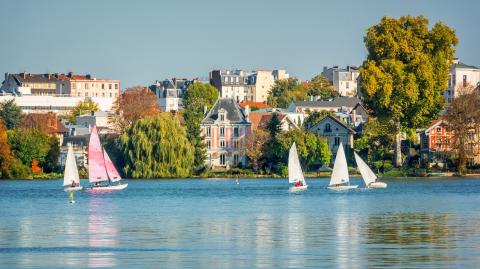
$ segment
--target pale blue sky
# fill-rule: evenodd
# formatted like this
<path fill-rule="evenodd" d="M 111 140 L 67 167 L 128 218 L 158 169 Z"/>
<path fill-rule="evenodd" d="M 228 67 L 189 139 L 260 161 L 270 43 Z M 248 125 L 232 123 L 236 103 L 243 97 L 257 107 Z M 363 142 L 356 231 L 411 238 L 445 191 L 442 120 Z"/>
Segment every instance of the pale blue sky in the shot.
<path fill-rule="evenodd" d="M 389 1 L 332 0 L 326 1 L 263 1 L 259 0 L 233 1 L 188 1 L 184 0 L 166 1 L 116 1 L 112 0 L 82 1 L 10 1 L 0 0 L 1 7 L 0 24 L 3 30 L 0 45 L 0 72 L 61 72 L 90 73 L 97 77 L 122 80 L 122 88 L 134 85 L 150 85 L 157 79 L 173 77 L 206 77 L 211 69 L 239 68 L 250 69 L 286 68 L 289 73 L 302 79 L 308 79 L 320 72 L 324 66 L 353 64 L 360 65 L 365 57 L 363 38 L 366 29 L 380 20 L 382 16 L 423 15 L 429 18 L 431 24 L 442 21 L 455 29 L 460 40 L 457 55 L 464 63 L 480 66 L 480 30 L 478 20 L 480 1 L 407 0 Z"/>

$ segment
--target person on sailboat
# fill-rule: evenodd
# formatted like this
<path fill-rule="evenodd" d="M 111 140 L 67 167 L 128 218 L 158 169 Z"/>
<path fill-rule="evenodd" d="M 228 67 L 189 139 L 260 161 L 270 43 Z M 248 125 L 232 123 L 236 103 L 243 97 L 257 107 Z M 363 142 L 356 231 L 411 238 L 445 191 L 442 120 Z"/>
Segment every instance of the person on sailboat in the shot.
<path fill-rule="evenodd" d="M 299 187 L 302 186 L 302 182 L 299 180 L 297 180 L 295 184 L 295 187 Z"/>
<path fill-rule="evenodd" d="M 72 180 L 72 184 L 71 185 L 72 187 L 76 187 L 76 183 L 75 180 Z"/>

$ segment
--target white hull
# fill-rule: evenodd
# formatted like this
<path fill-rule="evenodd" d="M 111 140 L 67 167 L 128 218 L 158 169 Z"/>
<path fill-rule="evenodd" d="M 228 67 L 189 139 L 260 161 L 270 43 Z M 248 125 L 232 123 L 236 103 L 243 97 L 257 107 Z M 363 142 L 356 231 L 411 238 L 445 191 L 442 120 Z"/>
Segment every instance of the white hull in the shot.
<path fill-rule="evenodd" d="M 368 188 L 386 188 L 387 186 L 387 184 L 383 182 L 372 182 L 374 183 L 370 183 L 368 186 Z"/>
<path fill-rule="evenodd" d="M 304 185 L 304 186 L 295 187 L 295 186 L 289 188 L 289 191 L 292 192 L 298 192 L 306 190 L 308 187 L 308 185 Z"/>
<path fill-rule="evenodd" d="M 88 190 L 93 191 L 107 191 L 122 190 L 126 188 L 127 188 L 128 184 L 121 184 L 119 185 L 100 186 L 95 186 Z"/>
<path fill-rule="evenodd" d="M 65 187 L 64 190 L 66 192 L 80 191 L 83 190 L 83 186 L 77 186 L 75 187 Z"/>
<path fill-rule="evenodd" d="M 327 189 L 339 191 L 349 190 L 350 189 L 354 189 L 358 188 L 358 185 L 341 185 L 339 186 L 328 186 Z"/>

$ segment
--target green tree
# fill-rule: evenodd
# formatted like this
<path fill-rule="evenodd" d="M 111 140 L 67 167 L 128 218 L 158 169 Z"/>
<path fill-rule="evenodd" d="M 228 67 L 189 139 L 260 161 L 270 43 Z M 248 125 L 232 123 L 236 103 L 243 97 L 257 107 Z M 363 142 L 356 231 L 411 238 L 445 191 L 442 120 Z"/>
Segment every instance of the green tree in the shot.
<path fill-rule="evenodd" d="M 330 115 L 334 116 L 334 112 L 330 111 L 315 111 L 311 113 L 310 113 L 306 119 L 304 121 L 303 125 L 305 129 L 309 129 L 319 122 L 325 117 L 328 115 Z"/>
<path fill-rule="evenodd" d="M 415 128 L 424 126 L 429 120 L 436 117 L 442 108 L 444 99 L 441 94 L 447 87 L 449 76 L 449 70 L 458 40 L 453 29 L 440 22 L 435 24 L 430 31 L 428 25 L 428 19 L 422 16 L 415 17 L 411 16 L 403 16 L 398 19 L 386 17 L 382 18 L 380 23 L 369 28 L 364 40 L 368 53 L 367 57 L 360 69 L 361 83 L 362 92 L 367 106 L 373 109 L 377 117 L 384 117 L 392 121 L 397 128 L 396 145 L 396 155 L 395 162 L 397 166 L 401 165 L 400 140 L 399 132 L 407 128 Z"/>
<path fill-rule="evenodd" d="M 307 98 L 307 92 L 305 91 L 299 90 L 299 81 L 295 78 L 287 78 L 289 79 L 280 80 L 276 81 L 269 93 L 267 99 L 267 103 L 273 107 L 287 108 L 291 102 L 299 100 L 303 100 Z"/>
<path fill-rule="evenodd" d="M 270 135 L 271 139 L 275 139 L 277 136 L 282 130 L 282 124 L 279 118 L 277 113 L 273 113 L 271 118 L 269 122 L 267 124 L 266 128 Z"/>
<path fill-rule="evenodd" d="M 8 100 L 3 102 L 0 102 L 0 118 L 4 123 L 5 127 L 9 130 L 16 128 L 16 126 L 20 123 L 21 119 L 22 111 L 20 107 L 16 105 L 16 104 L 13 98 L 12 100 Z"/>
<path fill-rule="evenodd" d="M 17 158 L 26 166 L 30 166 L 34 160 L 38 161 L 40 163 L 44 162 L 50 148 L 49 141 L 49 136 L 45 133 L 39 131 L 35 129 L 25 130 L 12 130 L 8 132 L 8 138 L 10 147 Z"/>
<path fill-rule="evenodd" d="M 179 177 L 187 177 L 191 175 L 194 162 L 194 149 L 187 138 L 185 130 L 180 124 L 177 118 L 169 113 L 163 113 L 159 115 L 146 117 L 137 121 L 127 128 L 120 137 L 119 143 L 120 149 L 124 156 L 125 162 L 124 171 L 127 177 L 136 178 L 156 178 Z"/>
<path fill-rule="evenodd" d="M 305 83 L 301 85 L 305 87 L 304 91 L 306 91 L 307 92 L 309 96 L 315 96 L 320 98 L 324 100 L 327 99 L 333 98 L 338 96 L 338 93 L 334 91 L 332 82 L 331 84 L 324 75 L 318 75 L 313 78 L 312 78 L 310 83 Z"/>
<path fill-rule="evenodd" d="M 188 89 L 184 97 L 184 117 L 187 130 L 187 137 L 188 139 L 194 147 L 194 162 L 195 170 L 200 170 L 204 165 L 206 154 L 205 146 L 201 133 L 200 124 L 205 116 L 205 112 L 210 109 L 219 97 L 219 93 L 217 89 L 210 84 L 200 83 L 193 83 Z"/>
<path fill-rule="evenodd" d="M 85 101 L 81 101 L 77 103 L 77 105 L 73 108 L 72 109 L 69 114 L 66 118 L 68 121 L 74 124 L 76 123 L 76 117 L 82 115 L 89 113 L 93 111 L 99 111 L 99 105 L 91 99 L 86 99 Z"/>
<path fill-rule="evenodd" d="M 59 170 L 58 159 L 59 161 L 60 152 L 60 148 L 58 139 L 54 136 L 49 136 L 47 141 L 49 149 L 48 150 L 44 160 L 40 165 L 44 168 L 44 172 L 51 173 L 49 172 L 54 172 Z"/>
<path fill-rule="evenodd" d="M 387 119 L 370 117 L 368 121 L 363 128 L 362 136 L 355 141 L 354 145 L 355 149 L 367 162 L 372 164 L 376 161 L 379 161 L 383 164 L 391 156 L 392 146 L 395 141 L 395 136 L 396 128 L 392 122 Z"/>

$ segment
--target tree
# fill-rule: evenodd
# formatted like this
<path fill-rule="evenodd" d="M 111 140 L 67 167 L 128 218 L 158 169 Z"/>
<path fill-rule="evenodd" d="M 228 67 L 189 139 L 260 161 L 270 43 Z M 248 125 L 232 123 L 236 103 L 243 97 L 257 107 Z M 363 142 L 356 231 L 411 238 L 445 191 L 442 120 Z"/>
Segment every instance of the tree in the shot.
<path fill-rule="evenodd" d="M 43 167 L 45 172 L 49 173 L 52 172 L 58 171 L 59 167 L 58 162 L 60 154 L 60 148 L 58 138 L 52 135 L 48 137 L 48 146 L 49 148 L 46 155 L 44 160 L 41 164 L 41 167 Z"/>
<path fill-rule="evenodd" d="M 449 76 L 449 70 L 458 40 L 453 29 L 440 22 L 435 24 L 429 31 L 427 18 L 420 16 L 416 17 L 410 16 L 403 16 L 398 19 L 386 17 L 382 18 L 380 23 L 369 28 L 364 40 L 368 53 L 367 57 L 360 69 L 360 82 L 365 102 L 369 108 L 373 109 L 376 116 L 386 118 L 392 121 L 396 127 L 396 166 L 401 165 L 400 138 L 400 130 L 407 128 L 416 128 L 424 126 L 429 120 L 436 117 L 442 108 L 444 99 L 441 94 L 447 87 Z"/>
<path fill-rule="evenodd" d="M 21 107 L 17 106 L 14 99 L 13 99 L 2 102 L 0 102 L 0 118 L 3 122 L 5 126 L 8 130 L 11 130 L 15 128 L 20 123 L 22 112 Z"/>
<path fill-rule="evenodd" d="M 8 138 L 7 133 L 5 129 L 5 127 L 2 121 L 0 121 L 0 178 L 4 178 L 10 165 L 12 158 L 10 147 L 8 143 Z"/>
<path fill-rule="evenodd" d="M 309 129 L 315 125 L 328 115 L 330 115 L 334 116 L 334 113 L 331 111 L 315 111 L 311 113 L 310 113 L 306 119 L 305 119 L 303 124 L 304 128 Z"/>
<path fill-rule="evenodd" d="M 81 101 L 77 103 L 77 105 L 73 108 L 72 109 L 67 117 L 66 117 L 68 121 L 74 124 L 76 123 L 76 117 L 82 115 L 89 113 L 93 111 L 99 111 L 99 107 L 97 103 L 96 103 L 91 99 L 86 99 L 85 101 Z"/>
<path fill-rule="evenodd" d="M 356 140 L 354 144 L 355 150 L 359 151 L 360 155 L 368 162 L 372 164 L 376 161 L 380 161 L 380 163 L 384 164 L 389 155 L 390 152 L 395 141 L 395 136 L 396 126 L 394 126 L 392 122 L 387 119 L 381 118 L 370 117 L 368 121 L 363 128 L 362 136 Z"/>
<path fill-rule="evenodd" d="M 334 91 L 332 82 L 331 84 L 324 75 L 318 75 L 311 79 L 311 82 L 302 84 L 300 85 L 304 88 L 303 91 L 306 91 L 309 96 L 315 96 L 320 98 L 324 100 L 327 99 L 333 98 L 338 96 L 338 93 Z"/>
<path fill-rule="evenodd" d="M 9 131 L 8 135 L 8 139 L 10 147 L 14 153 L 14 154 L 24 165 L 31 166 L 34 160 L 40 163 L 44 162 L 50 148 L 49 142 L 49 136 L 45 133 L 39 131 L 35 129 L 29 130 L 13 130 Z"/>
<path fill-rule="evenodd" d="M 449 130 L 453 132 L 454 135 L 450 144 L 452 150 L 456 153 L 458 162 L 458 171 L 460 174 L 464 174 L 466 168 L 467 160 L 475 157 L 479 155 L 480 145 L 480 93 L 475 90 L 473 86 L 469 85 L 458 90 L 460 96 L 456 97 L 448 108 L 446 115 Z"/>
<path fill-rule="evenodd" d="M 269 137 L 268 133 L 260 129 L 255 129 L 250 135 L 246 141 L 245 153 L 249 160 L 251 166 L 254 171 L 258 171 L 261 166 L 262 167 L 264 154 L 266 149 L 265 148 L 266 143 Z"/>
<path fill-rule="evenodd" d="M 119 144 L 120 149 L 124 156 L 125 160 L 124 171 L 127 177 L 140 178 L 187 177 L 191 175 L 194 161 L 194 149 L 187 138 L 185 130 L 174 116 L 169 113 L 161 113 L 163 114 L 146 117 L 134 122 L 131 126 L 127 127 L 120 137 Z"/>
<path fill-rule="evenodd" d="M 307 92 L 305 91 L 299 90 L 299 81 L 295 78 L 287 78 L 289 79 L 279 80 L 275 82 L 270 91 L 267 98 L 267 104 L 273 107 L 287 108 L 291 102 L 299 100 L 303 100 L 307 98 Z"/>
<path fill-rule="evenodd" d="M 266 128 L 268 131 L 272 139 L 275 139 L 278 133 L 279 134 L 282 130 L 282 124 L 279 118 L 277 113 L 273 113 L 271 118 L 269 122 L 267 124 Z"/>
<path fill-rule="evenodd" d="M 160 108 L 155 94 L 147 87 L 136 86 L 136 87 L 129 88 L 118 97 L 114 103 L 113 107 L 114 115 L 111 120 L 111 122 L 117 129 L 120 132 L 130 126 L 135 122 L 147 116 L 155 115 L 160 113 Z"/>
<path fill-rule="evenodd" d="M 191 85 L 190 85 L 184 97 L 184 117 L 187 130 L 187 137 L 188 139 L 194 147 L 195 151 L 195 163 L 194 161 L 195 170 L 199 170 L 204 165 L 206 154 L 205 146 L 203 142 L 203 138 L 201 136 L 200 124 L 204 117 L 206 112 L 210 109 L 219 97 L 219 93 L 217 89 L 210 84 L 200 83 L 197 82 Z"/>

